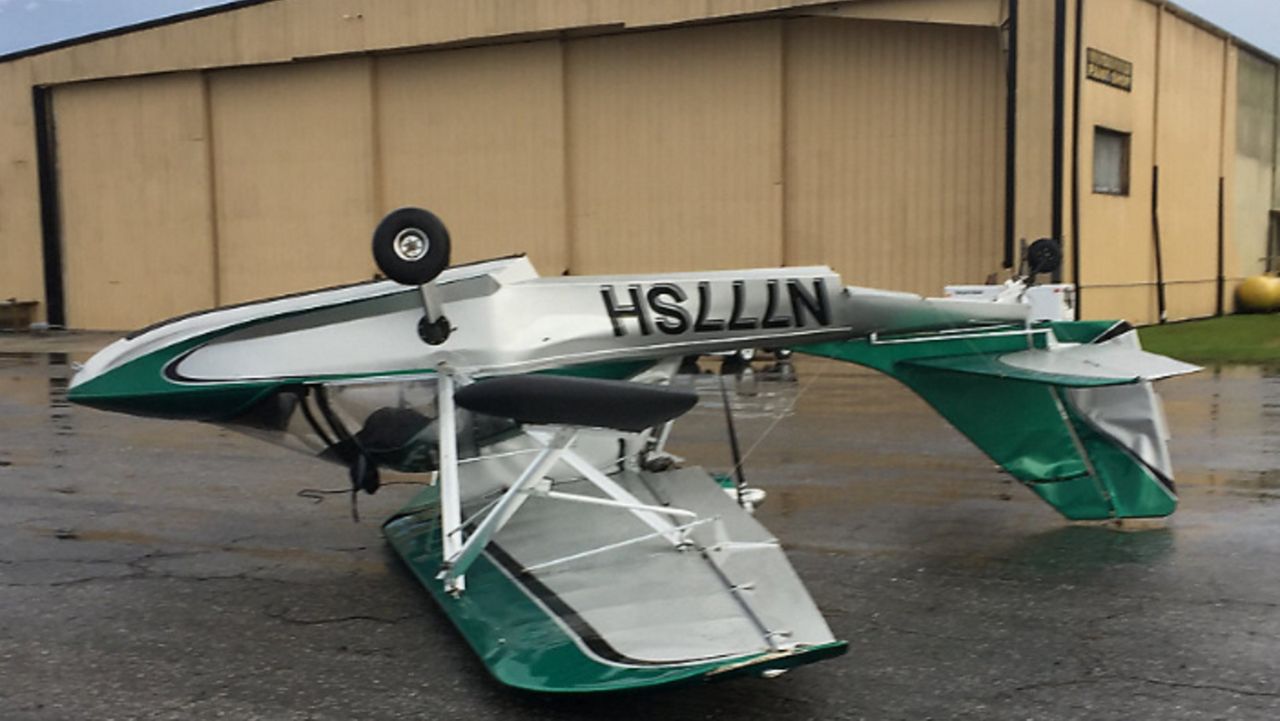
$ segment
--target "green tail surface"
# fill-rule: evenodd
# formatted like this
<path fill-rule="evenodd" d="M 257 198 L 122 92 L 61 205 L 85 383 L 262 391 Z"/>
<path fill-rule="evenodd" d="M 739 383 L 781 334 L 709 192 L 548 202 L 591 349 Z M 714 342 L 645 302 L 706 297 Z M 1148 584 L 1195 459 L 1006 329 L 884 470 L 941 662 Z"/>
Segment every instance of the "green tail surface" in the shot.
<path fill-rule="evenodd" d="M 888 374 L 908 386 L 998 464 L 1070 520 L 1094 520 L 1167 516 L 1175 510 L 1177 500 L 1169 474 L 1152 457 L 1165 457 L 1161 409 L 1150 392 L 1134 394 L 1134 386 L 1148 385 L 1140 373 L 1080 374 L 1034 370 L 1003 362 L 1001 357 L 1038 351 L 1046 354 L 1063 352 L 1061 343 L 1099 343 L 1110 339 L 1105 335 L 1117 325 L 1111 322 L 1061 322 L 1038 325 L 1030 335 L 1019 327 L 992 328 L 963 334 L 925 334 L 798 346 L 797 351 L 863 365 Z M 1126 413 L 1151 416 L 1153 432 L 1135 442 L 1116 433 L 1085 404 L 1090 398 L 1109 393 L 1125 393 Z"/>

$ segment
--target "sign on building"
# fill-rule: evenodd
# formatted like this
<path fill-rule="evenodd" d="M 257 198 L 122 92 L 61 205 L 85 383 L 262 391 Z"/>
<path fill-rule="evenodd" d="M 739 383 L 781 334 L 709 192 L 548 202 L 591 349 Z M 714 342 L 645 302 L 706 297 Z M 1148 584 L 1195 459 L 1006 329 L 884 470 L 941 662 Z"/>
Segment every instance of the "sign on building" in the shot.
<path fill-rule="evenodd" d="M 1086 74 L 1089 79 L 1127 91 L 1131 91 L 1132 85 L 1132 63 L 1094 48 L 1088 48 Z"/>

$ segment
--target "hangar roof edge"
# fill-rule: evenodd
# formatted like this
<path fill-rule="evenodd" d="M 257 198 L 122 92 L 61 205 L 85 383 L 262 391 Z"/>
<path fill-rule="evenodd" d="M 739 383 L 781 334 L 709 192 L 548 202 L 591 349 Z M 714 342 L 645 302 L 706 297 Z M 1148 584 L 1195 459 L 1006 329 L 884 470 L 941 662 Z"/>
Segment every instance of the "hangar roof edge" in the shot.
<path fill-rule="evenodd" d="M 206 7 L 53 42 L 0 55 L 0 63 L 16 60 L 104 39 L 171 24 L 192 20 L 276 1 L 274 0 L 233 0 L 223 4 Z M 1280 57 L 1250 42 L 1193 12 L 1169 0 L 1145 0 L 1150 4 L 1169 10 L 1173 14 L 1215 35 L 1228 39 L 1237 46 L 1273 64 L 1280 66 Z"/>

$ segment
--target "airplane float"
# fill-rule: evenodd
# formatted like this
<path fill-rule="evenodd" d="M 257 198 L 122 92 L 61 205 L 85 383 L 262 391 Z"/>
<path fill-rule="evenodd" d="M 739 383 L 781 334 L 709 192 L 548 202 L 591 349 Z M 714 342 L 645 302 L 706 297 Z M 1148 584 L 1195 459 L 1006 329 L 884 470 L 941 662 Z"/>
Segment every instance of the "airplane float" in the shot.
<path fill-rule="evenodd" d="M 1135 331 L 1124 322 L 1033 321 L 1024 300 L 1025 279 L 1011 281 L 995 300 L 948 299 L 848 286 L 824 266 L 646 275 L 541 278 L 523 255 L 449 267 L 450 238 L 439 218 L 424 209 L 404 208 L 389 213 L 375 229 L 372 254 L 387 279 L 199 312 L 142 329 L 98 352 L 76 373 L 69 400 L 99 409 L 151 417 L 209 422 L 252 433 L 346 466 L 355 490 L 376 491 L 381 469 L 430 474 L 435 481 L 383 525 L 385 537 L 499 681 L 541 692 L 603 692 L 748 675 L 767 676 L 844 653 L 775 538 L 749 512 L 757 494 L 729 488 L 704 469 L 684 466 L 666 450 L 672 421 L 696 404 L 696 394 L 668 386 L 683 356 L 756 348 L 783 348 L 875 368 L 911 388 L 1016 479 L 1071 520 L 1166 516 L 1176 505 L 1164 416 L 1150 381 L 1197 369 L 1141 349 Z M 1061 260 L 1060 250 L 1038 242 L 1026 253 L 1030 278 Z"/>

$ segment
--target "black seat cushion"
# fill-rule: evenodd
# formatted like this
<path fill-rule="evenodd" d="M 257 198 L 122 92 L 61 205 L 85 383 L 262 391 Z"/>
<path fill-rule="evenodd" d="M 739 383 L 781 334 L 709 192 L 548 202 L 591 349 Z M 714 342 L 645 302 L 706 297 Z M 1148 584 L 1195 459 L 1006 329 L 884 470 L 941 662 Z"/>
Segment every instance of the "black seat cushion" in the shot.
<path fill-rule="evenodd" d="M 479 413 L 510 418 L 520 423 L 565 425 L 608 428 L 637 432 L 677 417 L 696 405 L 697 395 L 691 392 L 631 382 L 544 375 L 517 375 L 483 380 L 460 389 L 454 398 L 460 407 Z"/>

